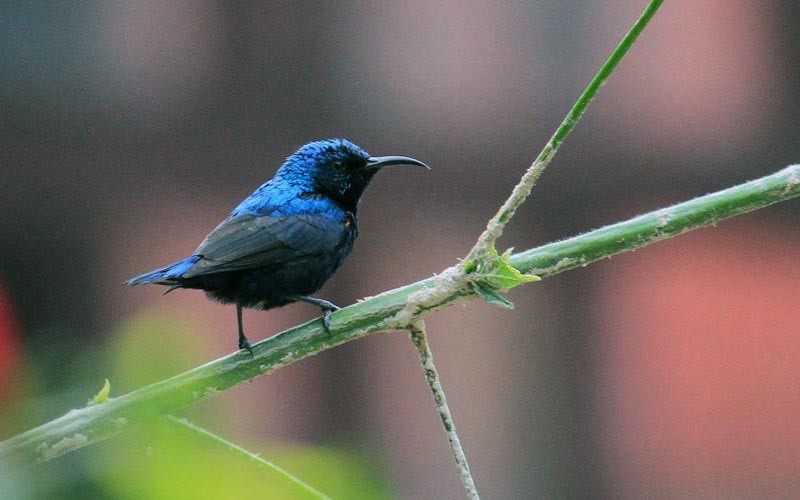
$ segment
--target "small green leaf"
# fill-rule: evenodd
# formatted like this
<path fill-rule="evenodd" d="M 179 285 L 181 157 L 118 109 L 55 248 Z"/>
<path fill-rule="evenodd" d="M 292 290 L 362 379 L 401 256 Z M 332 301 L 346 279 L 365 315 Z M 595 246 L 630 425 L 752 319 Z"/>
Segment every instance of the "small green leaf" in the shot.
<path fill-rule="evenodd" d="M 502 256 L 495 260 L 496 265 L 495 272 L 500 277 L 494 278 L 499 283 L 499 288 L 506 289 L 512 288 L 524 283 L 538 281 L 542 278 L 532 274 L 524 274 L 510 264 L 510 259 L 513 249 L 509 248 Z M 497 251 L 493 249 L 496 256 Z"/>
<path fill-rule="evenodd" d="M 521 284 L 540 280 L 540 277 L 532 274 L 524 274 L 510 264 L 510 259 L 513 248 L 510 248 L 500 256 L 493 246 L 489 251 L 485 258 L 480 260 L 477 266 L 476 273 L 486 279 L 487 283 L 491 288 L 505 290 L 513 288 Z"/>
<path fill-rule="evenodd" d="M 108 400 L 110 392 L 110 383 L 107 377 L 103 386 L 97 394 L 92 398 L 88 401 L 87 406 L 92 406 L 104 403 Z"/>
<path fill-rule="evenodd" d="M 488 252 L 479 259 L 474 267 L 474 275 L 476 279 L 472 282 L 473 290 L 484 300 L 492 305 L 506 309 L 513 309 L 513 303 L 507 300 L 500 292 L 513 288 L 521 284 L 541 280 L 539 276 L 528 274 L 524 274 L 510 264 L 510 258 L 513 249 L 509 249 L 500 256 L 494 247 L 491 247 Z"/>
<path fill-rule="evenodd" d="M 514 308 L 514 304 L 504 297 L 497 291 L 478 282 L 473 282 L 473 288 L 478 295 L 485 301 L 491 305 L 501 308 L 510 310 Z"/>

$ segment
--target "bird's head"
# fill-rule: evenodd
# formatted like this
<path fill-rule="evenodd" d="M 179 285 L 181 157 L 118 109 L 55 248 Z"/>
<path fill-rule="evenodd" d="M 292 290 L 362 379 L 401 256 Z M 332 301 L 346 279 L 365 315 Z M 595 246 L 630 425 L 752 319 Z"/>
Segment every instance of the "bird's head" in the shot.
<path fill-rule="evenodd" d="M 301 183 L 313 192 L 331 197 L 350 208 L 355 208 L 363 192 L 376 172 L 386 166 L 395 165 L 413 165 L 430 168 L 422 162 L 412 158 L 401 156 L 372 157 L 360 147 L 345 139 L 330 139 L 307 143 L 289 157 L 281 168 L 278 175 L 287 177 Z"/>

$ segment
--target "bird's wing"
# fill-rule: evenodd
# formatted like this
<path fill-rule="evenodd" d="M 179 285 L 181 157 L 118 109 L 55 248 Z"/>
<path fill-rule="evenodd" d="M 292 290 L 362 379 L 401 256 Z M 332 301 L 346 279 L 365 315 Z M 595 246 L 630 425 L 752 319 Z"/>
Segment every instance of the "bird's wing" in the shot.
<path fill-rule="evenodd" d="M 344 220 L 339 223 L 325 215 L 312 213 L 294 215 L 283 217 L 259 216 L 248 213 L 242 213 L 229 217 L 207 236 L 194 253 L 202 258 L 195 266 L 183 274 L 184 278 L 213 273 L 257 267 L 284 262 L 299 257 L 332 253 L 343 241 L 347 230 L 344 224 Z"/>

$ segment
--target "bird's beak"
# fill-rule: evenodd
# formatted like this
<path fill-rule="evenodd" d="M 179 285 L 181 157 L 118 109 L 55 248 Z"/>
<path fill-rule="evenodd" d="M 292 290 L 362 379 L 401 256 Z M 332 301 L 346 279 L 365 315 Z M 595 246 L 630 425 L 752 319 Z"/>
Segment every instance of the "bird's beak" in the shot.
<path fill-rule="evenodd" d="M 420 166 L 430 170 L 430 167 L 421 161 L 405 156 L 384 156 L 380 157 L 370 157 L 367 161 L 367 168 L 374 169 L 376 170 L 387 166 L 396 165 L 411 165 Z"/>

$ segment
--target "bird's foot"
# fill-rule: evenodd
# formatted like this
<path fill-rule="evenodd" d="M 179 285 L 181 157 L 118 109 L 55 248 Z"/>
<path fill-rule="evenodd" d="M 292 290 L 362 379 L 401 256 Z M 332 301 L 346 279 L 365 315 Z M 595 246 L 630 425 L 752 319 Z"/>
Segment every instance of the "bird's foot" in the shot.
<path fill-rule="evenodd" d="M 340 307 L 330 302 L 319 299 L 315 299 L 320 302 L 316 304 L 321 308 L 322 314 L 322 318 L 323 326 L 326 332 L 329 336 L 333 334 L 330 327 L 330 323 L 332 312 L 342 309 Z"/>
<path fill-rule="evenodd" d="M 251 356 L 254 356 L 253 350 L 251 345 L 247 338 L 241 335 L 238 342 L 238 346 L 240 350 L 247 350 Z"/>
<path fill-rule="evenodd" d="M 317 306 L 321 309 L 323 315 L 322 320 L 324 329 L 328 335 L 333 335 L 330 327 L 331 313 L 342 308 L 330 302 L 325 300 L 312 297 L 302 296 L 294 296 L 290 298 L 293 300 L 305 302 Z"/>
<path fill-rule="evenodd" d="M 250 353 L 251 357 L 254 357 L 253 351 L 251 345 L 245 335 L 244 332 L 242 320 L 242 307 L 241 303 L 237 302 L 236 305 L 237 316 L 238 332 L 238 346 L 241 351 L 245 349 Z"/>
<path fill-rule="evenodd" d="M 326 333 L 330 336 L 333 334 L 330 328 L 330 320 L 332 312 L 339 308 L 331 310 L 332 309 L 323 309 L 323 317 L 322 319 L 324 328 Z"/>

